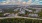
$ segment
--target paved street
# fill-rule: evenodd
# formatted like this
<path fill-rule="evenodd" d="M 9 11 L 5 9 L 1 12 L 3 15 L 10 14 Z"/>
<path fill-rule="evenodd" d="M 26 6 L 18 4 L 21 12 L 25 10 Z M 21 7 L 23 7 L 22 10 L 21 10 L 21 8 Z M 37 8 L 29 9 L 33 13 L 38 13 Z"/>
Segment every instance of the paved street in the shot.
<path fill-rule="evenodd" d="M 22 18 L 29 19 L 38 20 L 42 20 L 42 19 L 36 18 L 24 17 L 18 16 L 14 16 L 16 17 L 0 17 L 0 19 L 4 19 L 11 18 Z"/>
<path fill-rule="evenodd" d="M 38 18 L 33 18 L 27 17 L 17 16 L 17 14 L 13 14 L 11 15 L 10 15 L 6 17 L 0 17 L 0 19 L 4 19 L 11 18 L 22 18 L 29 19 L 38 20 L 42 20 L 42 19 Z"/>

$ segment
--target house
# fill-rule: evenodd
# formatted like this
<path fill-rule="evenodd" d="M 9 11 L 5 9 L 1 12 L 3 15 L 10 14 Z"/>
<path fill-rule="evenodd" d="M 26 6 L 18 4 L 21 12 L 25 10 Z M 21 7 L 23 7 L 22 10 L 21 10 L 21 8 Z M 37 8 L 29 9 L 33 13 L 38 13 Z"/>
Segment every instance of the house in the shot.
<path fill-rule="evenodd" d="M 17 15 L 13 13 L 9 15 L 11 15 L 10 18 L 12 16 L 13 17 Z"/>
<path fill-rule="evenodd" d="M 22 14 L 25 14 L 25 11 L 21 11 L 18 13 Z"/>
<path fill-rule="evenodd" d="M 33 17 L 34 18 L 39 17 L 38 14 L 29 14 L 28 17 Z"/>
<path fill-rule="evenodd" d="M 18 8 L 16 9 L 13 10 L 16 11 L 20 9 Z"/>
<path fill-rule="evenodd" d="M 25 10 L 29 12 L 34 12 L 32 10 L 26 9 Z"/>
<path fill-rule="evenodd" d="M 36 13 L 37 13 L 41 11 L 40 9 L 35 9 L 37 10 L 33 12 Z"/>
<path fill-rule="evenodd" d="M 4 13 L 4 16 L 9 16 L 11 14 L 9 13 Z"/>
<path fill-rule="evenodd" d="M 32 10 L 28 10 L 30 12 L 34 12 Z"/>

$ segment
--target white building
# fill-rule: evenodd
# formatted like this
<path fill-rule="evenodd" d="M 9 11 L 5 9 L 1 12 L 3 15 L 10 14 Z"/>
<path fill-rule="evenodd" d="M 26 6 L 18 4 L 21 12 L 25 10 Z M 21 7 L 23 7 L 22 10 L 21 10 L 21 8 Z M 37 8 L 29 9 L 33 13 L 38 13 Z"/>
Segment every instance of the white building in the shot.
<path fill-rule="evenodd" d="M 25 10 L 29 12 L 34 12 L 32 10 L 26 9 Z"/>
<path fill-rule="evenodd" d="M 4 16 L 9 16 L 11 14 L 9 13 L 4 13 Z"/>
<path fill-rule="evenodd" d="M 20 9 L 18 8 L 16 9 L 13 10 L 16 11 Z"/>
<path fill-rule="evenodd" d="M 28 10 L 30 12 L 34 12 L 32 10 Z"/>
<path fill-rule="evenodd" d="M 27 16 L 32 17 L 39 17 L 38 14 L 30 14 Z"/>
<path fill-rule="evenodd" d="M 33 12 L 36 13 L 37 13 L 41 11 L 40 9 L 35 9 L 37 10 Z"/>
<path fill-rule="evenodd" d="M 25 14 L 25 11 L 21 11 L 18 13 L 22 14 Z"/>

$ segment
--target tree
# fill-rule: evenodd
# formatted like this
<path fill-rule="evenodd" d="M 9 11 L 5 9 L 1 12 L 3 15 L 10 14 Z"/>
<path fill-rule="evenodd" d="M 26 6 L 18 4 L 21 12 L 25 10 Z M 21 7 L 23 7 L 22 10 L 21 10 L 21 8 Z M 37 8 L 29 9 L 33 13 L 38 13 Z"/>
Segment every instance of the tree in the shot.
<path fill-rule="evenodd" d="M 3 13 L 0 13 L 0 17 L 3 17 L 4 16 Z"/>
<path fill-rule="evenodd" d="M 38 13 L 39 17 L 42 17 L 42 10 Z"/>
<path fill-rule="evenodd" d="M 15 11 L 13 13 L 15 14 L 19 12 L 19 10 Z"/>
<path fill-rule="evenodd" d="M 18 18 L 10 18 L 6 19 L 0 19 L 0 23 L 42 23 L 42 20 L 34 20 L 30 19 Z"/>
<path fill-rule="evenodd" d="M 24 14 L 18 14 L 18 16 L 24 16 Z"/>
<path fill-rule="evenodd" d="M 14 10 L 10 8 L 11 9 L 3 9 L 4 11 L 4 13 L 13 13 L 14 11 Z"/>

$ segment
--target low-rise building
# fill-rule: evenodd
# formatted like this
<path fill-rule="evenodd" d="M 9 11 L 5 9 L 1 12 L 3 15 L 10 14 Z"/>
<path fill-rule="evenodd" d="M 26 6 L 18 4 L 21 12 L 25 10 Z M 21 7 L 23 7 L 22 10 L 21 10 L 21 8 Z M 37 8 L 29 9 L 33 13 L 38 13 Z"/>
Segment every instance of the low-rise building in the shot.
<path fill-rule="evenodd" d="M 4 16 L 9 16 L 11 14 L 9 13 L 4 13 Z"/>
<path fill-rule="evenodd" d="M 38 14 L 29 14 L 28 17 L 39 17 Z"/>
<path fill-rule="evenodd" d="M 18 13 L 22 14 L 25 14 L 25 11 L 21 11 Z"/>
<path fill-rule="evenodd" d="M 26 9 L 25 10 L 29 12 L 34 12 L 32 10 Z"/>
<path fill-rule="evenodd" d="M 37 13 L 41 11 L 40 9 L 35 9 L 37 10 L 33 12 L 36 13 Z"/>
<path fill-rule="evenodd" d="M 20 9 L 18 8 L 16 9 L 13 10 L 16 11 Z"/>

